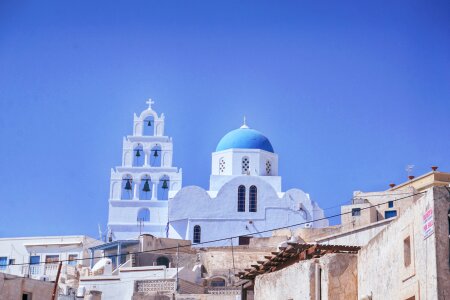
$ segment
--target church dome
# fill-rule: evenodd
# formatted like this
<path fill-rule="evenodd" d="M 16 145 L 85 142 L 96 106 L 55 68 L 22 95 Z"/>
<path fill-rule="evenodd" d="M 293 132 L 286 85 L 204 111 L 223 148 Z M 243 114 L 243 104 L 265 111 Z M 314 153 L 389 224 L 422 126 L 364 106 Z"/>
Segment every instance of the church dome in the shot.
<path fill-rule="evenodd" d="M 273 148 L 268 138 L 258 131 L 253 129 L 250 129 L 245 125 L 240 128 L 232 131 L 228 133 L 221 139 L 216 148 L 216 151 L 220 151 L 230 149 L 258 149 L 263 150 L 274 153 Z"/>

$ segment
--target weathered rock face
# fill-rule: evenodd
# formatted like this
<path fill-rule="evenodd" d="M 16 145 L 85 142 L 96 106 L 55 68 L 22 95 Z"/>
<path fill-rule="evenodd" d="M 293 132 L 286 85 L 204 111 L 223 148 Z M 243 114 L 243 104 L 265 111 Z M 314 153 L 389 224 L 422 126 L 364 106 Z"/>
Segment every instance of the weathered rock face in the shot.
<path fill-rule="evenodd" d="M 321 300 L 331 299 L 336 300 L 343 300 L 356 299 L 357 293 L 357 260 L 356 255 L 346 254 L 330 254 L 316 260 L 307 260 L 299 262 L 279 271 L 262 275 L 256 277 L 255 286 L 255 300 L 274 299 L 311 300 L 315 299 L 316 277 L 316 262 L 320 267 L 320 280 Z"/>

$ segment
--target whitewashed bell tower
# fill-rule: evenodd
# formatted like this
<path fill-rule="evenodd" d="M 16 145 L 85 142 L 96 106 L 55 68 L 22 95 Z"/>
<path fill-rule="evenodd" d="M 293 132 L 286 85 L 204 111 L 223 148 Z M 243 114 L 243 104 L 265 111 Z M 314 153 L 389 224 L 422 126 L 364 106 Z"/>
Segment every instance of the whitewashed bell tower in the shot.
<path fill-rule="evenodd" d="M 164 128 L 165 118 L 164 114 L 159 115 L 151 108 L 154 103 L 150 98 L 147 102 L 148 108 L 139 115 L 134 115 L 133 135 L 124 137 L 123 142 L 122 165 L 111 170 L 108 226 L 109 234 L 109 239 L 115 240 L 128 239 L 135 239 L 142 233 L 147 233 L 160 237 L 166 237 L 168 217 L 168 199 L 172 198 L 182 186 L 182 170 L 172 166 L 173 148 L 172 138 L 164 135 Z"/>

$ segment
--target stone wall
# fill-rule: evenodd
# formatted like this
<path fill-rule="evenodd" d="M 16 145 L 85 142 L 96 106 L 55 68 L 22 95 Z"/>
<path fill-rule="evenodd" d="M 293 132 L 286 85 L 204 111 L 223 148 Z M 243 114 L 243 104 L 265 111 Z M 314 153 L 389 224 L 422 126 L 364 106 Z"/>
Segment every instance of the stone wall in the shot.
<path fill-rule="evenodd" d="M 24 293 L 30 293 L 33 300 L 46 300 L 50 299 L 53 291 L 54 284 L 50 282 L 46 282 L 32 279 L 28 278 L 17 277 L 17 276 L 0 273 L 0 299 L 17 300 L 21 300 Z"/>
<path fill-rule="evenodd" d="M 448 300 L 450 293 L 448 287 L 449 283 L 448 256 L 448 222 L 447 218 L 448 206 L 448 194 L 445 188 L 435 188 L 431 189 L 406 210 L 393 222 L 361 249 L 358 255 L 358 288 L 359 298 L 370 294 L 373 299 L 408 299 L 413 296 L 417 299 L 445 299 L 445 293 Z M 433 209 L 434 213 L 435 232 L 427 237 L 423 234 L 423 216 L 429 209 Z M 439 264 L 439 271 L 442 275 L 436 280 L 438 274 L 436 268 Z M 438 280 L 441 285 L 438 291 Z"/>
<path fill-rule="evenodd" d="M 255 300 L 274 299 L 311 300 L 315 299 L 316 277 L 316 262 L 320 267 L 320 282 L 321 300 L 347 300 L 356 299 L 357 295 L 357 259 L 356 255 L 348 254 L 329 254 L 319 259 L 302 261 L 275 272 L 262 275 L 256 277 L 254 290 L 255 290 Z"/>

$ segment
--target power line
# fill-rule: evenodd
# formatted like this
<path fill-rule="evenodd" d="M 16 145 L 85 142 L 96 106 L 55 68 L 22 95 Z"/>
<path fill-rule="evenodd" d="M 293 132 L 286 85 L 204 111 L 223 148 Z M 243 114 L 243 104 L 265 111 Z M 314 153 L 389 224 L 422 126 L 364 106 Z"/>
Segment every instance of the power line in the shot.
<path fill-rule="evenodd" d="M 179 248 L 189 247 L 193 246 L 213 243 L 222 241 L 226 241 L 234 238 L 238 238 L 243 235 L 236 235 L 223 238 L 185 245 L 175 246 L 157 249 L 153 249 L 149 250 L 132 252 L 126 254 L 134 254 L 147 253 L 158 252 L 166 250 L 173 250 Z M 352 213 L 352 211 L 341 213 L 313 220 L 284 226 L 256 232 L 244 234 L 247 236 L 251 236 L 264 233 L 298 226 L 334 218 L 340 216 L 346 215 Z M 390 202 L 394 202 L 418 195 L 426 193 L 428 191 L 422 191 L 424 192 L 419 192 L 400 198 L 361 208 L 359 210 L 364 210 L 379 206 Z M 106 258 L 103 256 L 93 256 L 95 257 L 83 258 L 78 258 L 70 260 L 69 259 L 50 262 L 53 264 L 64 262 L 70 262 L 97 259 Z M 9 265 L 39 265 L 47 262 L 40 262 L 38 263 L 15 263 Z M 115 254 L 107 256 L 110 258 L 115 257 L 122 256 L 125 254 Z"/>

